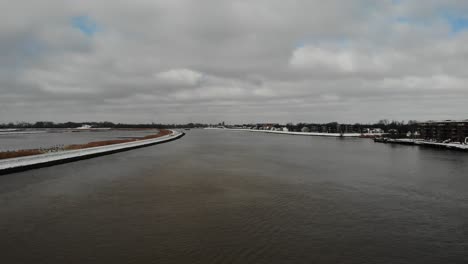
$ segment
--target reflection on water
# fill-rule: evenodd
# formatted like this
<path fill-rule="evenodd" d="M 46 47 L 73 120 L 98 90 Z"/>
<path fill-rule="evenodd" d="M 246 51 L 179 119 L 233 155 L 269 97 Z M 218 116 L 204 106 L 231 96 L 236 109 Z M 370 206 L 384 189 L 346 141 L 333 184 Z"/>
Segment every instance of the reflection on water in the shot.
<path fill-rule="evenodd" d="M 184 138 L 170 143 L 63 165 L 0 177 L 0 245 L 4 263 L 468 263 L 468 192 L 468 154 L 403 146 L 391 147 L 366 140 L 286 136 L 228 131 L 191 130 Z"/>

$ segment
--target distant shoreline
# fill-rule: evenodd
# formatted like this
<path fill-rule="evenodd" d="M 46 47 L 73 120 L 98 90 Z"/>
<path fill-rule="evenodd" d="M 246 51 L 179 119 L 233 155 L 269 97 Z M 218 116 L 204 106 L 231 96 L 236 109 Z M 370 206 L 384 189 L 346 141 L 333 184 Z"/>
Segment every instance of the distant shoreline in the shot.
<path fill-rule="evenodd" d="M 256 132 L 260 132 L 267 133 L 288 135 L 311 136 L 329 137 L 350 138 L 371 138 L 368 136 L 378 136 L 378 134 L 371 134 L 349 133 L 328 133 L 306 132 L 298 132 L 282 131 L 266 130 L 246 129 L 236 128 L 238 129 L 222 128 L 206 128 L 204 129 L 219 130 L 235 131 Z M 411 139 L 404 138 L 396 139 L 379 139 L 375 138 L 373 142 L 382 143 L 396 144 L 407 145 L 413 145 L 417 146 L 434 148 L 455 150 L 460 151 L 468 151 L 468 145 L 464 144 L 450 143 L 443 143 L 433 142 L 425 140 Z"/>
<path fill-rule="evenodd" d="M 381 143 L 408 145 L 426 147 L 454 150 L 461 151 L 468 151 L 468 145 L 464 144 L 454 143 L 442 143 L 434 142 L 426 140 L 418 139 L 390 139 L 384 138 L 386 139 L 375 139 L 374 142 Z"/>
<path fill-rule="evenodd" d="M 307 136 L 311 136 L 332 137 L 352 137 L 357 138 L 362 136 L 366 134 L 356 133 L 330 133 L 308 132 L 303 132 L 281 131 L 265 130 L 247 129 L 239 129 L 217 128 L 206 128 L 204 129 L 221 130 L 236 131 L 255 132 L 270 133 L 277 134 L 294 135 Z"/>

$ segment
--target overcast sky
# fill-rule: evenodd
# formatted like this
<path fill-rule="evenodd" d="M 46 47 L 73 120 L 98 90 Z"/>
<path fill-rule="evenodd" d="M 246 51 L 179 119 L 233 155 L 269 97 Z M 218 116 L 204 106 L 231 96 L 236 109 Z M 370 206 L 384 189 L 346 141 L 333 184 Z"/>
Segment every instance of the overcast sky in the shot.
<path fill-rule="evenodd" d="M 49 120 L 54 121 L 91 121 L 184 123 L 189 122 L 225 122 L 232 123 L 263 122 L 371 122 L 386 118 L 399 120 L 468 119 L 468 0 L 235 0 L 66 0 L 18 1 L 0 0 L 0 122 Z"/>

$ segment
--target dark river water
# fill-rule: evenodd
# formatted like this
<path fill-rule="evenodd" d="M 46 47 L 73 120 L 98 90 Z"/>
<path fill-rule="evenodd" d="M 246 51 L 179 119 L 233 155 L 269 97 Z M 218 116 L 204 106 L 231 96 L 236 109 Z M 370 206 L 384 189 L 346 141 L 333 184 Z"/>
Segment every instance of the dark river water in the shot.
<path fill-rule="evenodd" d="M 168 143 L 92 159 L 14 174 L 0 176 L 0 263 L 282 263 L 468 263 L 468 154 L 456 152 L 380 144 L 367 140 L 292 136 L 230 131 L 191 130 L 182 139 Z"/>

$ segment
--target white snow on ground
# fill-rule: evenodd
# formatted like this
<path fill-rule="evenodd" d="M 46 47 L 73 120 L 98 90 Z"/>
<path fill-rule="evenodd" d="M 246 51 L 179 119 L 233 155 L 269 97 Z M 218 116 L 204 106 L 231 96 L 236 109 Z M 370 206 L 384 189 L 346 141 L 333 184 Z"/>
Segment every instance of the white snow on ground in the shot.
<path fill-rule="evenodd" d="M 1 131 L 0 129 L 0 135 L 8 135 L 25 134 L 38 134 L 47 133 L 47 131 L 18 131 L 14 130 L 8 131 Z"/>
<path fill-rule="evenodd" d="M 57 161 L 73 158 L 105 153 L 120 150 L 124 150 L 130 148 L 143 146 L 168 141 L 177 137 L 180 137 L 183 133 L 177 131 L 171 130 L 172 134 L 153 139 L 141 140 L 130 142 L 90 148 L 57 152 L 23 157 L 0 160 L 0 171 L 7 169 L 11 169 L 28 166 Z"/>
<path fill-rule="evenodd" d="M 278 131 L 266 130 L 244 129 L 237 129 L 215 128 L 204 128 L 207 129 L 215 129 L 224 130 L 239 131 L 258 132 L 280 134 L 312 136 L 336 137 L 359 137 L 362 135 L 358 133 L 347 133 L 343 134 L 335 133 L 326 133 L 304 132 L 296 132 Z M 468 150 L 468 145 L 463 144 L 451 143 L 438 143 L 416 139 L 388 139 L 387 143 L 412 143 L 418 145 L 422 145 L 443 146 L 452 149 Z"/>
<path fill-rule="evenodd" d="M 387 142 L 390 143 L 415 143 L 421 140 L 409 139 L 401 138 L 403 139 L 387 139 Z"/>
<path fill-rule="evenodd" d="M 311 136 L 315 136 L 336 137 L 359 137 L 362 135 L 359 133 L 346 133 L 342 134 L 338 133 L 328 133 L 308 132 L 301 132 L 281 131 L 264 130 L 246 129 L 231 129 L 213 128 L 209 128 L 212 129 L 229 130 L 234 131 L 238 131 L 259 132 L 268 133 L 281 134 L 294 135 Z"/>
<path fill-rule="evenodd" d="M 346 133 L 342 134 L 338 133 L 328 133 L 308 132 L 299 132 L 281 131 L 261 130 L 250 130 L 248 131 L 259 132 L 269 133 L 280 134 L 296 135 L 311 136 L 316 136 L 335 137 L 360 137 L 361 135 L 362 134 L 356 133 Z"/>
<path fill-rule="evenodd" d="M 439 143 L 427 141 L 417 141 L 416 144 L 421 145 L 438 146 L 442 146 L 448 148 L 455 149 L 468 150 L 468 145 L 453 143 Z"/>
<path fill-rule="evenodd" d="M 445 147 L 451 149 L 453 149 L 468 150 L 468 145 L 464 144 L 456 143 L 440 143 L 428 141 L 420 139 L 387 139 L 387 143 L 412 143 L 416 145 L 436 146 L 441 147 Z"/>

